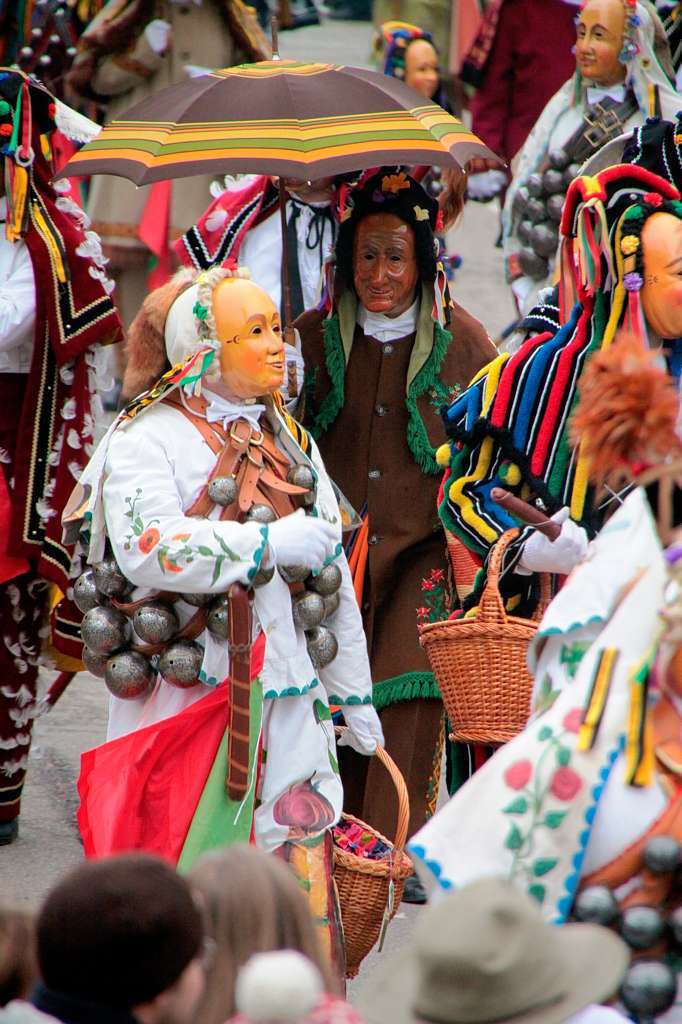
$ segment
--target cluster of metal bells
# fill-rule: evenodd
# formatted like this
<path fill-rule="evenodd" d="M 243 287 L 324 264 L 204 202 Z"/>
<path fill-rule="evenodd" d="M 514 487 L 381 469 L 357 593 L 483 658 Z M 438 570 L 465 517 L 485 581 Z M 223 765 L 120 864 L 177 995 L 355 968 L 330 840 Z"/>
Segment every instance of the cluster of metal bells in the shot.
<path fill-rule="evenodd" d="M 663 944 L 682 950 L 682 905 L 667 914 L 661 910 L 646 906 L 631 906 L 621 912 L 613 892 L 605 885 L 596 885 L 585 888 L 576 898 L 572 914 L 578 921 L 616 928 L 630 947 L 640 955 Z M 620 998 L 635 1020 L 650 1020 L 665 1012 L 675 1002 L 677 990 L 677 975 L 665 959 L 648 958 L 635 961 L 629 968 L 622 983 Z M 670 876 L 675 880 L 673 886 L 682 886 L 682 846 L 674 837 L 662 835 L 649 840 L 644 851 L 644 868 L 654 874 Z"/>
<path fill-rule="evenodd" d="M 120 699 L 134 699 L 146 696 L 154 686 L 157 673 L 161 673 L 168 683 L 185 689 L 198 683 L 204 650 L 199 644 L 185 639 L 172 640 L 181 625 L 173 607 L 160 600 L 151 600 L 140 605 L 129 617 L 111 603 L 110 599 L 124 600 L 132 588 L 112 556 L 108 555 L 103 561 L 94 565 L 81 574 L 74 586 L 74 600 L 84 615 L 81 630 L 84 643 L 83 661 L 86 668 L 93 674 L 104 679 L 109 690 Z M 213 601 L 207 617 L 209 626 L 219 629 L 224 598 L 212 599 L 211 595 L 188 595 L 195 606 Z M 135 648 L 135 644 L 167 645 L 159 656 L 151 658 Z"/>
<path fill-rule="evenodd" d="M 186 689 L 198 683 L 204 648 L 193 640 L 174 639 L 181 624 L 172 605 L 158 599 L 151 599 L 139 606 L 128 616 L 111 603 L 112 598 L 122 602 L 131 592 L 132 586 L 120 569 L 110 552 L 103 560 L 84 571 L 74 585 L 74 601 L 83 614 L 82 633 L 84 644 L 83 663 L 91 673 L 104 679 L 109 690 L 120 699 L 133 699 L 145 696 L 152 690 L 158 672 L 171 685 Z M 303 566 L 280 567 L 279 571 L 286 583 L 305 582 L 305 590 L 293 597 L 293 619 L 305 633 L 308 651 L 315 667 L 320 670 L 334 659 L 338 650 L 337 638 L 324 623 L 337 610 L 342 577 L 339 567 L 331 563 L 314 576 Z M 206 629 L 219 640 L 228 640 L 229 616 L 227 596 L 188 592 L 179 596 L 187 603 L 197 608 L 206 606 Z M 239 496 L 233 478 L 219 477 L 209 483 L 209 495 L 215 504 L 228 505 Z M 310 506 L 315 501 L 315 477 L 307 466 L 294 466 L 288 476 L 289 481 L 308 490 L 303 502 Z M 266 524 L 276 520 L 276 515 L 269 506 L 254 503 L 245 519 Z M 262 586 L 274 577 L 275 566 L 259 570 L 253 581 L 253 587 Z M 135 646 L 141 643 L 155 646 L 166 645 L 161 655 L 149 657 Z"/>
<path fill-rule="evenodd" d="M 317 576 L 311 575 L 309 568 L 301 565 L 283 566 L 278 568 L 279 573 L 287 584 L 305 583 L 306 590 L 292 598 L 293 617 L 295 624 L 305 632 L 308 651 L 315 668 L 319 670 L 333 661 L 338 651 L 338 643 L 335 636 L 324 623 L 336 611 L 340 600 L 338 592 L 341 585 L 341 573 L 338 566 L 332 564 L 322 569 Z M 304 507 L 313 507 L 316 498 L 314 473 L 307 465 L 295 465 L 287 473 L 288 482 L 307 491 L 302 497 Z M 227 507 L 238 499 L 237 482 L 231 477 L 216 477 L 208 484 L 208 496 L 216 505 Z M 246 520 L 267 524 L 274 522 L 277 517 L 271 506 L 255 503 L 246 514 Z M 275 566 L 260 568 L 251 584 L 256 588 L 271 582 L 275 572 Z M 220 636 L 219 630 L 211 627 L 211 612 L 207 627 Z M 225 631 L 227 622 L 225 609 Z M 215 615 L 221 614 L 216 608 Z"/>
<path fill-rule="evenodd" d="M 559 240 L 559 227 L 567 189 L 574 178 L 579 174 L 580 166 L 570 162 L 570 157 L 561 149 L 549 154 L 549 166 L 543 173 L 533 172 L 519 188 L 513 203 L 513 213 L 518 222 L 516 233 L 522 245 L 519 255 L 519 264 L 524 275 L 536 281 L 546 279 L 550 269 L 550 261 L 556 252 Z"/>

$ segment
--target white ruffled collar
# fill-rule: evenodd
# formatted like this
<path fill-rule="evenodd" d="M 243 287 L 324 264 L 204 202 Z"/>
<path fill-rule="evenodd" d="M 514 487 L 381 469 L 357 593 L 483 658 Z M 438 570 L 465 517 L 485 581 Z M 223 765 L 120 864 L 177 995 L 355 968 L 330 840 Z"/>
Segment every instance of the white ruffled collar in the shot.
<path fill-rule="evenodd" d="M 202 392 L 208 403 L 205 414 L 208 422 L 221 422 L 225 430 L 233 422 L 239 419 L 245 419 L 253 429 L 258 429 L 261 417 L 266 410 L 265 404 L 255 402 L 239 402 L 231 401 L 203 387 Z"/>
<path fill-rule="evenodd" d="M 419 312 L 419 297 L 405 312 L 394 318 L 389 317 L 384 314 L 373 313 L 365 308 L 362 304 L 358 304 L 357 317 L 357 322 L 365 334 L 374 338 L 383 343 L 389 342 L 412 334 L 416 329 Z"/>

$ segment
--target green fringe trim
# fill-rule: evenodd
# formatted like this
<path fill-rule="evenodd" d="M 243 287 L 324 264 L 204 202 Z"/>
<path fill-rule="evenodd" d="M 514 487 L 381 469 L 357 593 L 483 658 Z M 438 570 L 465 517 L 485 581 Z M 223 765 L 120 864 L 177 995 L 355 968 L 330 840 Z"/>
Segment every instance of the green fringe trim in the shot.
<path fill-rule="evenodd" d="M 346 365 L 338 314 L 335 314 L 324 321 L 323 330 L 326 369 L 331 383 L 331 389 L 322 402 L 309 425 L 310 432 L 316 441 L 327 430 L 336 419 L 344 404 L 345 398 L 345 379 Z"/>
<path fill-rule="evenodd" d="M 374 707 L 378 710 L 397 702 L 426 698 L 433 698 L 440 699 L 440 693 L 437 687 L 433 673 L 429 672 L 409 672 L 399 676 L 386 679 L 374 684 L 372 694 Z"/>
<path fill-rule="evenodd" d="M 435 321 L 432 352 L 424 365 L 416 376 L 409 388 L 406 403 L 409 415 L 409 421 L 407 431 L 407 442 L 416 462 L 424 474 L 437 475 L 442 471 L 435 459 L 436 449 L 431 445 L 425 425 L 417 407 L 417 399 L 439 383 L 439 373 L 444 358 L 452 339 L 452 335 Z"/>

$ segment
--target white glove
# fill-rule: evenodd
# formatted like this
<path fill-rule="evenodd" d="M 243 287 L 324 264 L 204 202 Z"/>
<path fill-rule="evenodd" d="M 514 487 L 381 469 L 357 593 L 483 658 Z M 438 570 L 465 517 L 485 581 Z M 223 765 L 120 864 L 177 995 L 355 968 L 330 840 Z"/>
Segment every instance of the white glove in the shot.
<path fill-rule="evenodd" d="M 338 746 L 349 746 L 360 754 L 370 755 L 375 752 L 377 745 L 384 746 L 384 735 L 379 717 L 374 707 L 368 704 L 361 705 L 349 705 L 342 708 L 343 715 L 348 728 L 343 732 L 338 740 Z"/>
<path fill-rule="evenodd" d="M 569 509 L 565 506 L 551 517 L 552 521 L 561 525 L 561 534 L 552 542 L 541 531 L 535 531 L 523 545 L 521 556 L 516 569 L 521 575 L 527 575 L 533 572 L 545 572 L 567 574 L 584 559 L 589 544 L 586 531 L 569 518 Z"/>
<path fill-rule="evenodd" d="M 148 44 L 155 53 L 160 55 L 165 53 L 168 48 L 171 34 L 171 26 L 167 21 L 160 19 L 153 19 L 146 27 L 144 31 L 144 35 Z"/>
<path fill-rule="evenodd" d="M 507 175 L 500 170 L 490 169 L 490 170 L 474 173 L 468 176 L 466 185 L 468 198 L 478 201 L 485 201 L 491 199 L 501 191 L 507 182 Z"/>
<path fill-rule="evenodd" d="M 274 561 L 278 566 L 303 565 L 312 570 L 320 569 L 326 559 L 333 554 L 338 540 L 338 531 L 333 525 L 318 517 L 306 516 L 303 510 L 299 509 L 294 513 L 286 516 L 269 525 L 268 539 L 270 551 L 266 564 L 270 564 Z"/>

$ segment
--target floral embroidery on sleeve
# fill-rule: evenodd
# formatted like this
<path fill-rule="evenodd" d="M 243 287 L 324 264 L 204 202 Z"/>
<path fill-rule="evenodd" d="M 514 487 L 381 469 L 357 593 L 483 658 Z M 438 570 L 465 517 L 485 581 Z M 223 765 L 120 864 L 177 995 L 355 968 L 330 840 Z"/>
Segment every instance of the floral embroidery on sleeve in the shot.
<path fill-rule="evenodd" d="M 143 490 L 137 487 L 135 497 L 125 496 L 125 503 L 128 508 L 124 515 L 131 520 L 129 530 L 124 543 L 124 549 L 129 552 L 135 547 L 145 556 L 155 549 L 159 566 L 164 573 L 180 573 L 199 557 L 213 560 L 213 573 L 211 585 L 215 584 L 219 578 L 225 559 L 236 563 L 242 560 L 225 542 L 218 532 L 214 530 L 213 535 L 218 545 L 217 550 L 205 544 L 195 545 L 191 543 L 192 534 L 187 532 L 175 534 L 169 541 L 162 541 L 160 532 L 156 525 L 161 520 L 155 519 L 145 521 L 137 509 Z"/>
<path fill-rule="evenodd" d="M 549 725 L 540 725 L 537 738 L 546 745 L 535 763 L 527 759 L 516 760 L 505 771 L 504 780 L 508 788 L 517 794 L 503 809 L 503 813 L 511 817 L 505 845 L 513 854 L 510 878 L 526 881 L 528 894 L 542 903 L 547 892 L 540 879 L 551 872 L 559 861 L 555 858 L 534 856 L 535 835 L 539 829 L 557 830 L 568 813 L 568 806 L 583 788 L 584 780 L 571 766 L 572 748 L 565 743 L 566 734 L 576 734 L 581 727 L 582 709 L 577 707 L 568 711 L 563 720 L 563 730 L 557 732 Z M 559 807 L 551 806 L 553 798 L 559 802 Z"/>

